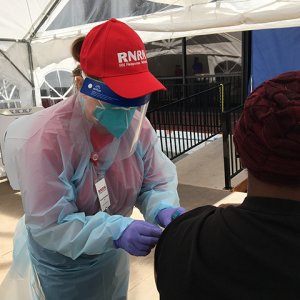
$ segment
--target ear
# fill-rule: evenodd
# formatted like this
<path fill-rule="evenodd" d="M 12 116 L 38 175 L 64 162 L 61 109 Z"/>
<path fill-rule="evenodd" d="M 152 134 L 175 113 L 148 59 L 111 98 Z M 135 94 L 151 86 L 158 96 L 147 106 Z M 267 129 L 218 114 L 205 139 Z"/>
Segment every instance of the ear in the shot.
<path fill-rule="evenodd" d="M 84 80 L 81 76 L 77 76 L 75 77 L 77 90 L 80 91 L 81 88 L 84 81 Z"/>

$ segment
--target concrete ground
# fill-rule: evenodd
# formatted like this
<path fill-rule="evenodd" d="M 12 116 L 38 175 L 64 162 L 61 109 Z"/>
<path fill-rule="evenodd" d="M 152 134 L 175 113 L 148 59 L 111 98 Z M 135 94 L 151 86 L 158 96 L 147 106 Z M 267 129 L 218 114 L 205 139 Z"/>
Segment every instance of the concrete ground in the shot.
<path fill-rule="evenodd" d="M 225 187 L 224 166 L 223 155 L 223 149 L 222 138 L 220 138 L 209 144 L 204 147 L 180 160 L 175 163 L 176 165 L 179 183 L 193 186 L 202 187 L 221 190 Z M 231 186 L 233 187 L 243 181 L 247 176 L 247 172 L 245 169 L 231 180 Z"/>
<path fill-rule="evenodd" d="M 223 190 L 225 184 L 224 177 L 222 147 L 222 141 L 219 139 L 196 151 L 189 155 L 184 155 L 182 159 L 178 159 L 175 163 L 177 168 L 179 185 L 178 186 L 178 192 L 182 206 L 188 210 L 205 205 L 217 205 L 221 203 L 241 203 L 245 196 L 245 193 L 233 193 Z M 12 190 L 6 178 L 0 180 L 0 218 L 1 222 L 0 233 L 0 283 L 2 282 L 8 271 L 12 263 L 13 237 L 14 231 L 17 223 L 24 213 L 22 206 L 20 192 Z M 130 276 L 128 300 L 148 300 L 159 300 L 159 295 L 156 289 L 153 273 L 154 249 L 147 257 L 130 257 Z M 248 174 L 244 171 L 232 180 L 232 186 L 236 185 L 246 178 Z M 143 219 L 142 215 L 135 209 L 132 217 L 136 219 Z"/>

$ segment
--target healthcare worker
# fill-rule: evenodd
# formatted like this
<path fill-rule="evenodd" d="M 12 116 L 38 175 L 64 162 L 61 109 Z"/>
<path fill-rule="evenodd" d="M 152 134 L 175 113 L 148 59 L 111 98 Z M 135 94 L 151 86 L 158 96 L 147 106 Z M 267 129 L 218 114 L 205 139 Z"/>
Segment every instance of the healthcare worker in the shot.
<path fill-rule="evenodd" d="M 17 226 L 14 239 L 13 265 L 0 288 L 1 299 L 91 300 L 98 299 L 127 299 L 129 271 L 129 255 L 146 256 L 156 244 L 161 233 L 161 227 L 166 227 L 174 217 L 185 212 L 179 205 L 176 170 L 174 165 L 161 151 L 154 131 L 145 115 L 152 91 L 166 89 L 149 73 L 144 45 L 138 35 L 124 23 L 112 19 L 93 28 L 85 38 L 73 42 L 72 55 L 80 62 L 84 79 L 80 92 L 53 106 L 32 115 L 19 118 L 9 126 L 5 143 L 5 165 L 9 180 L 14 189 L 20 189 L 25 213 Z M 144 215 L 145 221 L 133 220 L 130 216 L 135 205 Z"/>

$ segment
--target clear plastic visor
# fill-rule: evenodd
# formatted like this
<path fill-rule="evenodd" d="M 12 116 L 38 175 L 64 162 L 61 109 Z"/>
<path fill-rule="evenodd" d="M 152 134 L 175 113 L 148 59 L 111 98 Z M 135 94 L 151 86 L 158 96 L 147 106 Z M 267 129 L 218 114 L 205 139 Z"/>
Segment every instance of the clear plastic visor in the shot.
<path fill-rule="evenodd" d="M 82 94 L 80 100 L 82 109 L 85 112 L 86 118 L 88 113 L 93 115 L 94 126 L 97 131 L 105 135 L 113 135 L 114 137 L 111 144 L 105 147 L 113 149 L 110 154 L 116 153 L 115 154 L 114 160 L 124 159 L 132 155 L 135 151 L 143 125 L 144 120 L 147 110 L 151 94 L 141 97 L 133 99 L 128 99 L 118 96 L 103 83 L 86 77 L 80 92 Z M 115 103 L 123 104 L 121 105 L 116 105 Z M 132 106 L 127 106 L 129 102 Z"/>

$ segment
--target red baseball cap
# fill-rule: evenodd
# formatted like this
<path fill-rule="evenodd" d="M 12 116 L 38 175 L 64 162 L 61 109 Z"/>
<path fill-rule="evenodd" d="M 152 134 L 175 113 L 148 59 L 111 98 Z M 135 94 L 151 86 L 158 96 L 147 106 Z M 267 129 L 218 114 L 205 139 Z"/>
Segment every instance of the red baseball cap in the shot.
<path fill-rule="evenodd" d="M 149 72 L 145 48 L 143 43 L 138 34 L 126 24 L 115 19 L 112 19 L 104 23 L 93 28 L 86 36 L 83 43 L 80 54 L 80 62 L 82 70 L 88 75 L 97 77 L 102 79 L 107 86 L 117 94 L 125 98 L 135 98 L 140 97 L 158 90 L 167 90 L 164 86 Z"/>

